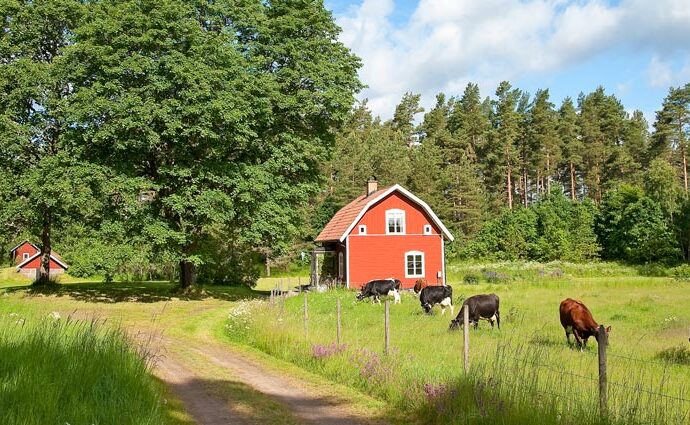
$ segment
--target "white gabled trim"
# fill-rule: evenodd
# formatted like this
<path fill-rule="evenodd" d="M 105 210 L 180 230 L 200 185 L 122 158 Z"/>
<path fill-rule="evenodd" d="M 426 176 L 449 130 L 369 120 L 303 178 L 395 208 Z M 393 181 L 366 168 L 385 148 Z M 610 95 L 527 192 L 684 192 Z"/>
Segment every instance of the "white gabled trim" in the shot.
<path fill-rule="evenodd" d="M 22 267 L 41 255 L 41 251 L 38 252 L 26 260 L 16 266 L 18 270 L 22 268 Z M 66 270 L 68 267 L 65 263 L 61 261 L 53 255 L 51 253 L 50 258 Z"/>
<path fill-rule="evenodd" d="M 38 251 L 40 251 L 40 249 L 36 245 L 32 243 L 27 240 L 25 240 L 23 241 L 10 250 L 10 255 L 20 247 L 26 243 L 27 243 L 33 247 Z"/>
<path fill-rule="evenodd" d="M 350 256 L 349 251 L 350 253 L 349 235 L 345 240 L 346 248 L 345 258 L 346 266 L 346 288 L 350 289 Z"/>
<path fill-rule="evenodd" d="M 398 184 L 396 184 L 388 189 L 378 196 L 369 201 L 356 217 L 339 239 L 342 243 L 348 236 L 354 227 L 368 210 L 375 204 L 393 192 L 398 191 L 422 207 L 425 211 L 432 219 L 449 241 L 453 241 L 454 237 L 443 224 L 430 207 L 426 203 Z"/>

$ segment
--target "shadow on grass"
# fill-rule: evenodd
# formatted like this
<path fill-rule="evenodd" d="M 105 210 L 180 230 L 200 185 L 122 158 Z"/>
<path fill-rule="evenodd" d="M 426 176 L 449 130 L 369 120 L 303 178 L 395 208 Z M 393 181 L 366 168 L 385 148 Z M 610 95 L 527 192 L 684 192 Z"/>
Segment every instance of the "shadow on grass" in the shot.
<path fill-rule="evenodd" d="M 227 301 L 236 301 L 242 299 L 268 296 L 268 291 L 257 291 L 245 286 L 201 286 L 191 291 L 182 292 L 176 284 L 168 282 L 118 282 L 116 283 L 76 283 L 56 284 L 36 287 L 32 286 L 20 286 L 4 288 L 5 292 L 9 293 L 25 291 L 29 296 L 49 296 L 68 297 L 82 301 L 98 303 L 136 302 L 147 303 L 175 300 L 194 300 L 215 299 Z"/>

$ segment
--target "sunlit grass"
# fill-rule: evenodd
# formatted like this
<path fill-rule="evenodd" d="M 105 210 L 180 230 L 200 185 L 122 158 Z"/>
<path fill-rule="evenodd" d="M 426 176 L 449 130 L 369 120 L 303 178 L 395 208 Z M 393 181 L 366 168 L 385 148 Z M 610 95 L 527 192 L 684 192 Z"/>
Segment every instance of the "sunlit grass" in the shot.
<path fill-rule="evenodd" d="M 401 305 L 391 305 L 391 355 L 383 356 L 383 307 L 355 301 L 353 292 L 341 291 L 308 295 L 308 336 L 304 334 L 302 297 L 289 298 L 272 306 L 258 302 L 249 303 L 230 320 L 228 332 L 235 339 L 388 401 L 420 417 L 443 423 L 466 423 L 467 418 L 475 418 L 469 423 L 531 423 L 537 413 L 543 423 L 599 423 L 596 342 L 591 339 L 587 350 L 582 353 L 567 346 L 558 317 L 558 304 L 566 297 L 580 298 L 591 308 L 597 321 L 612 326 L 609 351 L 609 392 L 611 420 L 617 423 L 684 423 L 690 420 L 690 403 L 679 399 L 690 399 L 689 368 L 678 361 L 670 362 L 660 360 L 657 354 L 687 341 L 687 328 L 690 323 L 690 288 L 687 283 L 667 279 L 639 277 L 579 278 L 560 277 L 529 280 L 515 278 L 500 284 L 454 285 L 454 298 L 457 306 L 460 299 L 478 293 L 496 292 L 501 298 L 502 328 L 491 330 L 485 322 L 471 334 L 471 377 L 464 376 L 462 370 L 462 333 L 448 331 L 449 315 L 424 316 L 414 295 L 406 294 Z M 334 349 L 337 297 L 342 303 L 342 343 L 347 345 L 346 350 Z M 684 358 L 682 353 L 672 358 Z"/>
<path fill-rule="evenodd" d="M 161 397 L 156 383 L 149 374 L 148 355 L 129 346 L 120 329 L 100 325 L 96 322 L 81 322 L 68 320 L 57 313 L 42 317 L 21 315 L 17 313 L 1 313 L 0 318 L 0 423 L 29 425 L 50 424 L 159 424 L 163 422 Z"/>

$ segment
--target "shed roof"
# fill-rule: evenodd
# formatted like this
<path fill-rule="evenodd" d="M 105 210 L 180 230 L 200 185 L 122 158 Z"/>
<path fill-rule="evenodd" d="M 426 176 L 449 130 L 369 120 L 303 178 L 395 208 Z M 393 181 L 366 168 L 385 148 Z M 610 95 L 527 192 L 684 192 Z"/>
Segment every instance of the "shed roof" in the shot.
<path fill-rule="evenodd" d="M 69 267 L 62 259 L 57 253 L 51 253 L 50 258 L 67 271 Z M 25 266 L 38 257 L 42 255 L 41 250 L 35 254 L 16 266 L 18 270 L 22 269 Z"/>
<path fill-rule="evenodd" d="M 18 249 L 25 244 L 29 244 L 30 245 L 37 250 L 40 250 L 37 245 L 36 245 L 32 243 L 27 240 L 24 240 L 13 248 L 10 251 L 11 254 L 15 252 Z"/>
<path fill-rule="evenodd" d="M 446 238 L 451 241 L 454 239 L 452 235 L 426 203 L 401 186 L 397 184 L 393 186 L 375 191 L 368 195 L 364 195 L 360 196 L 339 210 L 328 223 L 314 241 L 319 242 L 323 242 L 344 241 L 352 229 L 368 209 L 380 201 L 393 192 L 397 191 L 410 200 L 424 209 L 438 227 L 439 227 Z"/>

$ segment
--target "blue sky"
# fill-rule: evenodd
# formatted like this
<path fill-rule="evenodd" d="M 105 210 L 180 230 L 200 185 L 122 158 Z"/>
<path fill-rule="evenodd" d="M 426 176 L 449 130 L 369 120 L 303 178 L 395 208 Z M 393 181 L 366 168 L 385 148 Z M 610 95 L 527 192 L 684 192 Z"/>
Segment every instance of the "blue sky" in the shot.
<path fill-rule="evenodd" d="M 532 93 L 541 88 L 549 88 L 554 103 L 559 104 L 567 95 L 576 98 L 581 91 L 588 92 L 601 85 L 621 99 L 628 111 L 642 110 L 651 123 L 669 87 L 690 83 L 690 0 L 575 0 L 324 0 L 343 30 L 341 40 L 364 60 L 360 76 L 367 87 L 359 97 L 368 99 L 373 112 L 388 119 L 401 96 L 407 91 L 422 93 L 422 103 L 427 109 L 433 105 L 436 92 L 459 95 L 468 81 L 479 83 L 484 96 L 492 94 L 500 81 L 508 80 L 515 86 Z"/>

